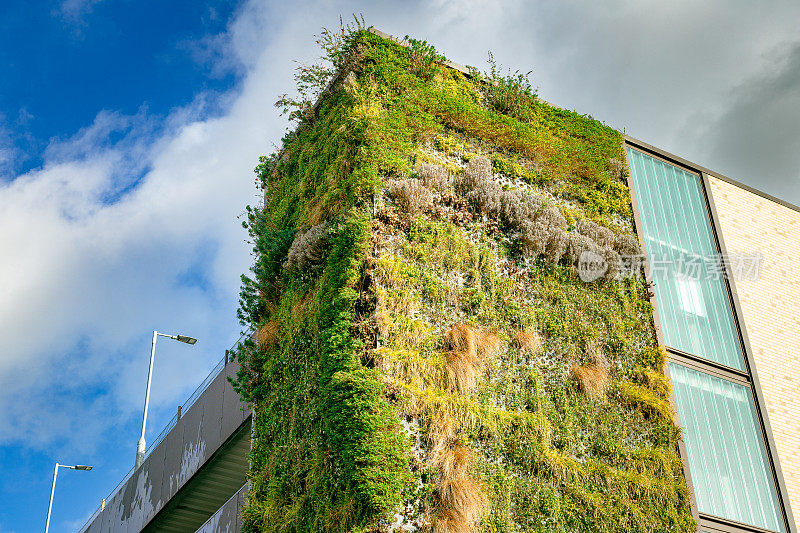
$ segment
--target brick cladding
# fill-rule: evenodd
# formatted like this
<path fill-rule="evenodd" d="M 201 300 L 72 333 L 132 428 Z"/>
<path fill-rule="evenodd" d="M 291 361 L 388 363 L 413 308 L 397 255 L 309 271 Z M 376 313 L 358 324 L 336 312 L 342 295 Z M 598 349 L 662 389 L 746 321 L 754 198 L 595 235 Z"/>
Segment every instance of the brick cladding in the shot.
<path fill-rule="evenodd" d="M 738 294 L 744 323 L 750 343 L 782 471 L 796 524 L 800 530 L 800 213 L 718 178 L 710 177 L 711 192 L 716 208 L 723 240 L 730 255 L 761 253 L 763 258 L 758 279 L 748 279 L 744 276 L 734 276 L 733 284 Z"/>

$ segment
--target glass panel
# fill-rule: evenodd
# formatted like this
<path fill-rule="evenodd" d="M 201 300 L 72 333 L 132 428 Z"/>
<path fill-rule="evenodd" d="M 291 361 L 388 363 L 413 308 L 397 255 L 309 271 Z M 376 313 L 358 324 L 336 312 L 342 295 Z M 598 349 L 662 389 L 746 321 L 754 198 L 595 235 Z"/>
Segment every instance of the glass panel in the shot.
<path fill-rule="evenodd" d="M 756 526 L 773 531 L 784 531 L 776 493 L 768 468 L 768 461 L 758 428 L 752 397 L 748 388 L 674 363 L 669 364 L 680 421 L 684 429 L 683 434 L 698 508 L 700 512 Z"/>
<path fill-rule="evenodd" d="M 654 291 L 665 342 L 668 346 L 744 371 L 743 359 L 712 233 L 699 176 L 630 148 L 627 148 L 633 184 L 642 223 L 642 232 L 654 281 Z"/>

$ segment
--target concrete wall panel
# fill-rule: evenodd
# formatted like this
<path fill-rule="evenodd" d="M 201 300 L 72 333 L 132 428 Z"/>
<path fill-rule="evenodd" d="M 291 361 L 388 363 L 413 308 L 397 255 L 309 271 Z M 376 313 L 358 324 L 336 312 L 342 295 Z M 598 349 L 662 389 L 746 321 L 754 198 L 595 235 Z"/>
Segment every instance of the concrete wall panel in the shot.
<path fill-rule="evenodd" d="M 205 401 L 201 431 L 201 438 L 208 450 L 216 450 L 223 442 L 221 435 L 221 426 L 223 413 L 224 389 L 231 386 L 226 381 L 224 372 L 217 375 L 203 395 Z"/>
<path fill-rule="evenodd" d="M 102 533 L 102 516 L 98 514 L 95 519 L 85 531 L 87 533 Z"/>
<path fill-rule="evenodd" d="M 121 520 L 127 525 L 127 530 L 131 532 L 139 532 L 146 523 L 158 510 L 160 497 L 164 456 L 164 448 L 158 445 L 127 482 L 123 491 Z"/>
<path fill-rule="evenodd" d="M 184 485 L 214 451 L 207 449 L 205 442 L 202 438 L 202 430 L 205 404 L 207 398 L 206 394 L 202 394 L 189 409 L 182 418 L 184 425 L 182 451 L 181 449 L 179 468 L 170 471 L 170 480 L 178 489 Z"/>
<path fill-rule="evenodd" d="M 238 506 L 236 518 L 237 520 L 237 528 L 235 531 L 240 532 L 243 526 L 242 511 L 246 504 L 247 494 L 250 488 L 250 484 L 249 482 L 238 492 Z"/>
<path fill-rule="evenodd" d="M 222 437 L 223 441 L 233 433 L 247 416 L 246 411 L 242 408 L 246 406 L 241 400 L 238 394 L 229 383 L 227 383 L 223 394 L 223 406 Z M 238 363 L 231 362 L 227 366 L 224 372 L 227 382 L 227 377 L 235 378 L 239 367 Z"/>
<path fill-rule="evenodd" d="M 234 376 L 239 367 L 237 363 L 229 363 L 200 396 L 147 458 L 142 466 L 117 493 L 112 500 L 106 503 L 106 507 L 84 531 L 94 533 L 137 533 L 152 520 L 177 492 L 240 426 L 251 414 L 227 380 L 228 376 Z M 220 531 L 240 531 L 239 513 L 245 498 L 240 494 L 232 499 L 219 515 Z"/>
<path fill-rule="evenodd" d="M 96 520 L 100 521 L 102 533 L 108 533 L 112 531 L 111 526 L 111 520 L 109 508 L 109 502 L 107 500 L 105 509 L 101 513 Z"/>
<path fill-rule="evenodd" d="M 108 519 L 104 522 L 104 526 L 102 530 L 115 533 L 127 533 L 127 526 L 122 519 L 122 508 L 123 504 L 124 490 L 120 490 L 111 500 L 106 503 L 106 507 L 104 511 L 104 517 Z"/>
<path fill-rule="evenodd" d="M 162 480 L 162 499 L 166 502 L 174 496 L 178 489 L 177 479 L 173 477 L 173 473 L 180 471 L 180 467 L 183 450 L 183 436 L 185 425 L 183 417 L 168 434 L 160 445 L 165 447 L 165 455 L 164 468 Z"/>
<path fill-rule="evenodd" d="M 147 458 L 146 463 L 147 467 L 146 471 L 148 474 L 147 479 L 148 485 L 143 484 L 143 491 L 139 493 L 141 495 L 142 521 L 142 527 L 147 524 L 164 505 L 164 500 L 162 497 L 162 489 L 165 455 L 165 446 L 160 443 Z"/>
<path fill-rule="evenodd" d="M 147 474 L 144 468 L 148 467 L 146 460 L 140 469 L 137 470 L 122 488 L 118 494 L 121 495 L 121 499 L 118 510 L 114 511 L 120 523 L 124 525 L 121 530 L 135 532 L 141 530 L 141 514 L 135 512 L 134 505 L 137 490 L 137 486 L 141 479 L 142 483 Z"/>
<path fill-rule="evenodd" d="M 163 468 L 163 456 L 163 450 L 157 447 L 144 463 L 142 468 L 135 473 L 132 480 L 127 485 L 126 490 L 132 493 L 131 501 L 125 500 L 127 518 L 129 531 L 139 531 L 160 508 L 161 478 L 161 472 Z"/>
<path fill-rule="evenodd" d="M 230 498 L 196 533 L 237 533 L 241 530 L 238 522 L 239 504 L 239 492 Z"/>

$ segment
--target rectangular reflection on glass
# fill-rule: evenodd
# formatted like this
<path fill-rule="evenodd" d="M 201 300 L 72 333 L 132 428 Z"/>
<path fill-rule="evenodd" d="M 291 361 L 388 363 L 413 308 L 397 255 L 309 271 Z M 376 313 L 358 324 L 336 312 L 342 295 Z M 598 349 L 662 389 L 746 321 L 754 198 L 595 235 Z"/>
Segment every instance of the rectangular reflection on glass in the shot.
<path fill-rule="evenodd" d="M 642 231 L 654 284 L 653 288 L 666 345 L 708 359 L 740 370 L 744 369 L 743 359 L 715 245 L 699 176 L 628 147 L 631 176 L 642 223 Z"/>
<path fill-rule="evenodd" d="M 688 462 L 699 512 L 775 531 L 784 531 L 775 490 L 769 471 L 767 458 L 757 423 L 753 401 L 749 388 L 670 362 L 670 372 L 688 456 Z"/>

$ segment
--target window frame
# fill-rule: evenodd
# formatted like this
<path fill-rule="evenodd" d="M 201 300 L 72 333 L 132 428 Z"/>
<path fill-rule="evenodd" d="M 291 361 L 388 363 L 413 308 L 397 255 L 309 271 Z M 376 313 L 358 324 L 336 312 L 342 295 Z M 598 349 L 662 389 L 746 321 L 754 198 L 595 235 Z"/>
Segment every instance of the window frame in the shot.
<path fill-rule="evenodd" d="M 726 275 L 723 282 L 744 362 L 743 371 L 670 347 L 666 345 L 654 292 L 650 292 L 649 300 L 653 308 L 654 321 L 658 343 L 666 349 L 669 363 L 675 363 L 747 387 L 753 399 L 758 431 L 761 435 L 773 484 L 775 488 L 785 530 L 789 533 L 798 533 L 793 517 L 783 476 L 777 458 L 777 451 L 768 420 L 764 415 L 766 409 L 746 329 L 743 324 L 741 307 L 735 287 L 731 280 L 730 265 L 726 263 L 724 267 Z M 727 256 L 727 251 L 719 228 L 719 219 L 713 197 L 710 193 L 710 175 L 737 184 L 726 177 L 624 134 L 622 144 L 626 166 L 630 169 L 627 148 L 632 148 L 656 159 L 675 166 L 698 177 L 714 245 L 717 253 Z M 694 494 L 693 482 L 689 469 L 685 444 L 682 438 L 677 442 L 684 473 L 690 493 L 691 510 L 698 526 L 697 533 L 768 533 L 770 530 L 699 512 Z M 647 257 L 647 251 L 641 232 L 643 227 L 631 174 L 629 169 L 626 180 L 630 193 L 636 233 L 645 255 L 645 279 L 649 284 L 653 281 Z M 674 393 L 670 392 L 670 401 L 675 422 L 681 428 Z M 664 370 L 667 379 L 672 383 L 668 364 Z"/>

